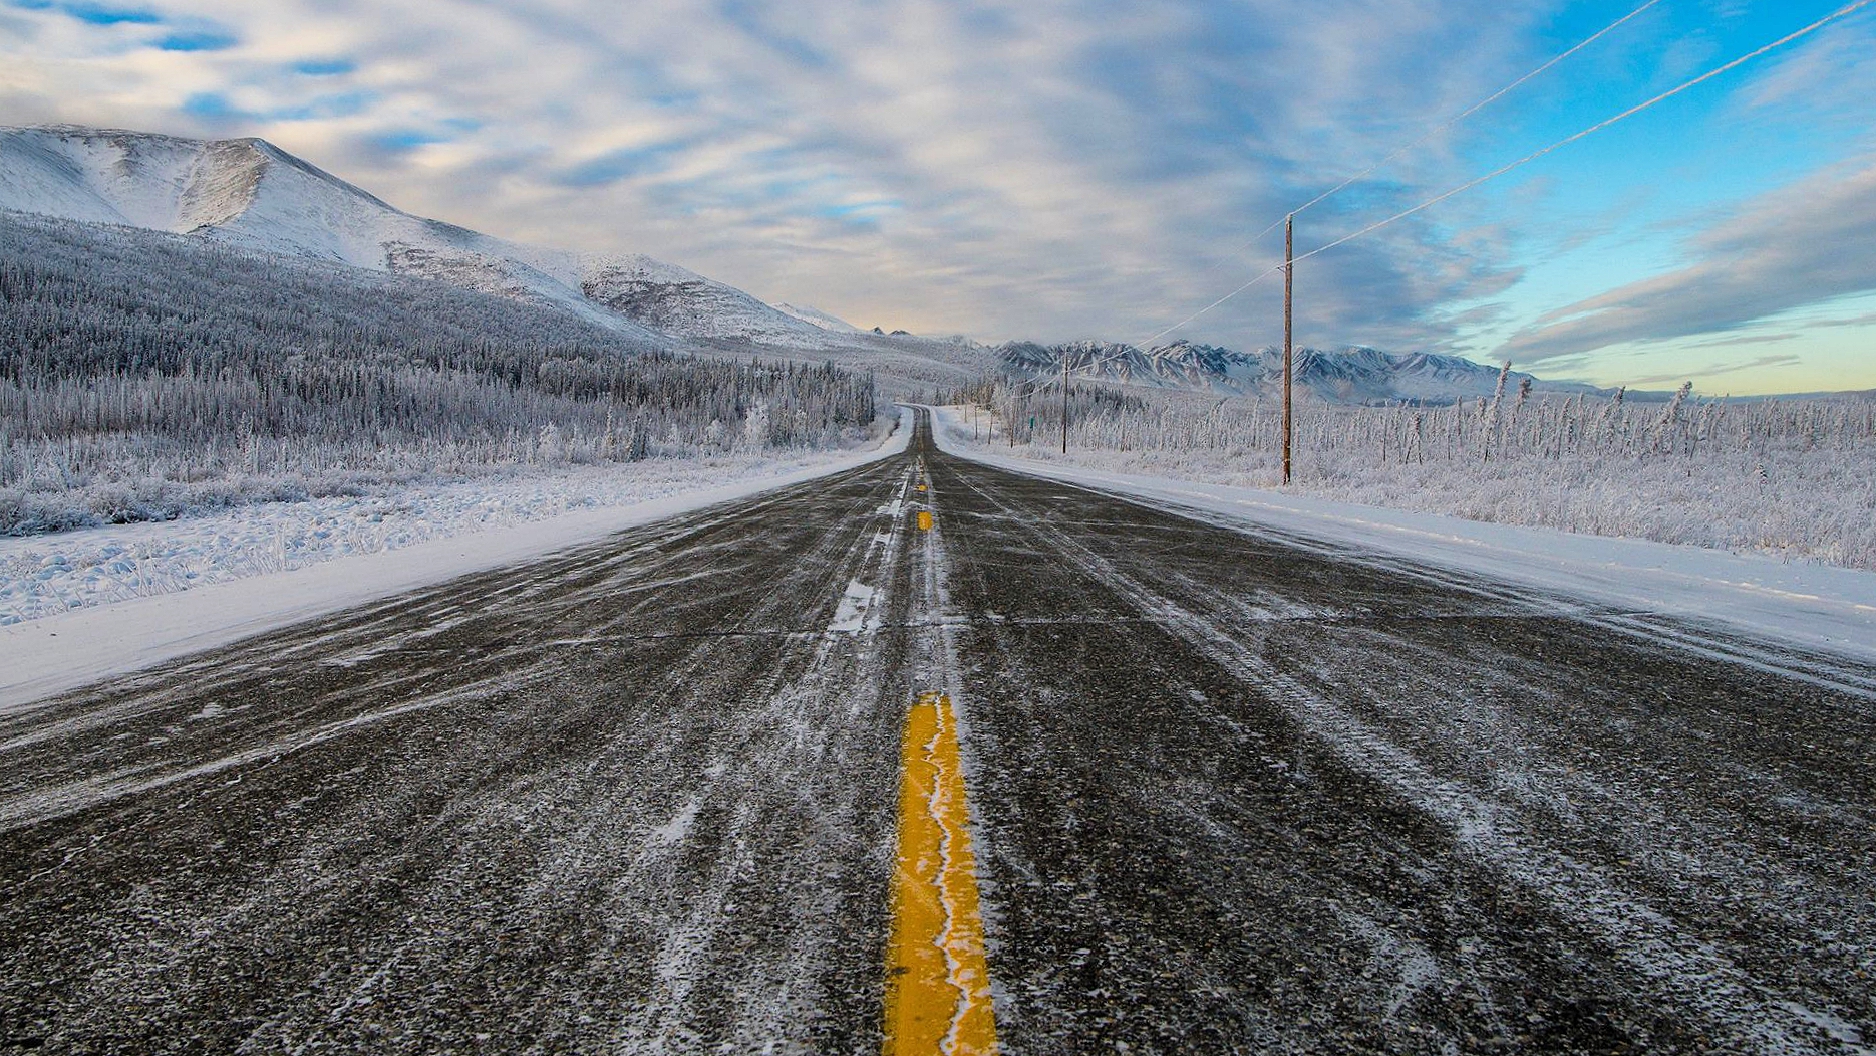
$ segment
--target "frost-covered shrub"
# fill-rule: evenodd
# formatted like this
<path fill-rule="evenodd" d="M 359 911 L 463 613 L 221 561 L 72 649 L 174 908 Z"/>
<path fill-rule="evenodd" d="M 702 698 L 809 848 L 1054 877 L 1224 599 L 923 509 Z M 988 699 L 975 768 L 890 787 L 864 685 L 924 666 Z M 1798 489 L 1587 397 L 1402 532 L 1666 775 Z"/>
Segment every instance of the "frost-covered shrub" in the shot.
<path fill-rule="evenodd" d="M 742 442 L 745 447 L 755 450 L 760 450 L 768 446 L 769 432 L 769 421 L 767 401 L 758 399 L 750 404 L 745 415 Z"/>
<path fill-rule="evenodd" d="M 541 428 L 537 444 L 536 457 L 541 462 L 549 464 L 560 464 L 569 461 L 567 440 L 556 424 L 549 422 Z"/>
<path fill-rule="evenodd" d="M 1520 398 L 1445 406 L 1343 407 L 1308 401 L 1295 407 L 1294 488 L 1324 497 L 1488 520 L 1817 560 L 1876 570 L 1876 399 L 1699 400 L 1684 386 L 1668 400 L 1527 394 Z M 1117 471 L 1187 476 L 1227 484 L 1270 487 L 1280 483 L 1281 407 L 1276 403 L 1186 393 L 1088 388 L 1071 392 L 1068 459 Z M 1059 394 L 1011 399 L 1007 387 L 968 394 L 998 418 L 997 443 L 1006 444 L 1012 424 L 1020 454 L 1058 460 Z"/>

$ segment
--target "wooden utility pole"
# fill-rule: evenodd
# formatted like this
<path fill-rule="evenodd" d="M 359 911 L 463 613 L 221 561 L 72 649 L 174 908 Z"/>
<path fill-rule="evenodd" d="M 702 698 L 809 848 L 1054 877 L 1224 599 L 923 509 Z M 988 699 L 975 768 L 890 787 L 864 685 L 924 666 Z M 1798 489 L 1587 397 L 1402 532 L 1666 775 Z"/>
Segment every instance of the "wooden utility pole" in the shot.
<path fill-rule="evenodd" d="M 1067 448 L 1068 422 L 1068 357 L 1066 351 L 1061 356 L 1062 366 L 1062 417 L 1061 440 L 1061 453 L 1065 455 Z"/>
<path fill-rule="evenodd" d="M 1283 395 L 1282 420 L 1282 483 L 1288 485 L 1292 480 L 1292 400 L 1293 322 L 1292 310 L 1293 288 L 1293 226 L 1294 214 L 1290 214 L 1285 221 L 1284 308 L 1284 340 L 1282 373 Z"/>

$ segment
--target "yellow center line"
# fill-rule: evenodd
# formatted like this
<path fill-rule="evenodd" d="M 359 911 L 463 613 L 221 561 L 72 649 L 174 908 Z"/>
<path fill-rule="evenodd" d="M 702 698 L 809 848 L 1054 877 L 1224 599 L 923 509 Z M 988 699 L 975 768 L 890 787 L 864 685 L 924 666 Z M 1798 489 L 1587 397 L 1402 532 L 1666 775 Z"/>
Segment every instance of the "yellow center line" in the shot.
<path fill-rule="evenodd" d="M 909 714 L 904 738 L 897 863 L 892 889 L 893 927 L 887 962 L 884 1056 L 994 1055 L 996 1041 L 960 756 L 951 702 L 944 693 L 921 693 Z"/>
<path fill-rule="evenodd" d="M 919 529 L 925 531 L 930 531 L 933 523 L 933 515 L 931 511 L 927 510 L 919 510 L 917 513 L 917 521 Z"/>

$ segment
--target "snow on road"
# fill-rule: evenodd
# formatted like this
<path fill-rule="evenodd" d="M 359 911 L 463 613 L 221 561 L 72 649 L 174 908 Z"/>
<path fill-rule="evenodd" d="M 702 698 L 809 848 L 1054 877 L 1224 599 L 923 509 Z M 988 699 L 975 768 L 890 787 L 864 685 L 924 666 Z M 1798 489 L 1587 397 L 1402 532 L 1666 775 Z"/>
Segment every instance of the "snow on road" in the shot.
<path fill-rule="evenodd" d="M 256 505 L 213 516 L 0 541 L 0 693 L 0 708 L 18 705 L 59 691 L 356 604 L 587 542 L 632 526 L 837 472 L 903 451 L 911 433 L 909 410 L 889 438 L 875 450 L 687 463 L 646 463 L 419 488 L 397 494 Z"/>
<path fill-rule="evenodd" d="M 1535 588 L 1596 605 L 1710 623 L 1745 634 L 1876 663 L 1876 573 L 1638 540 L 1602 537 L 1390 509 L 1262 489 L 1092 470 L 991 453 L 968 442 L 969 422 L 957 410 L 940 408 L 935 412 L 934 437 L 941 450 L 988 464 L 1266 528 L 1327 544 L 1380 552 L 1424 565 L 1454 570 L 1510 586 Z"/>

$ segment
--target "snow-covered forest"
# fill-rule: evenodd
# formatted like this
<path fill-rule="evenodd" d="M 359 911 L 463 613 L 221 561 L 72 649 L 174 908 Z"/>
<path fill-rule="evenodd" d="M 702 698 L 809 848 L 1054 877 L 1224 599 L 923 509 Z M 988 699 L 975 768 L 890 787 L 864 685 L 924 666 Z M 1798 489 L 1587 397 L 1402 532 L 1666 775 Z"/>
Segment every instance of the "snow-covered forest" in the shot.
<path fill-rule="evenodd" d="M 506 466 L 621 461 L 774 447 L 799 448 L 851 443 L 876 423 L 873 379 L 835 367 L 687 356 L 521 300 L 500 299 L 431 282 L 214 246 L 179 236 L 0 212 L 0 533 L 20 534 L 102 522 L 170 518 L 188 510 L 343 492 L 376 483 L 473 475 Z"/>
<path fill-rule="evenodd" d="M 1694 398 L 1686 387 L 1666 403 L 1638 403 L 1593 395 L 1542 396 L 1512 387 L 1494 397 L 1447 406 L 1343 407 L 1310 400 L 1295 405 L 1294 488 L 1323 497 L 1477 519 L 1808 559 L 1876 570 L 1876 400 L 1865 398 L 1711 400 Z M 1061 391 L 988 381 L 940 398 L 979 406 L 984 441 L 1011 448 L 1028 457 L 1237 485 L 1276 486 L 1280 483 L 1281 405 L 1277 402 L 1090 385 L 1070 387 L 1067 457 L 1060 454 Z"/>

